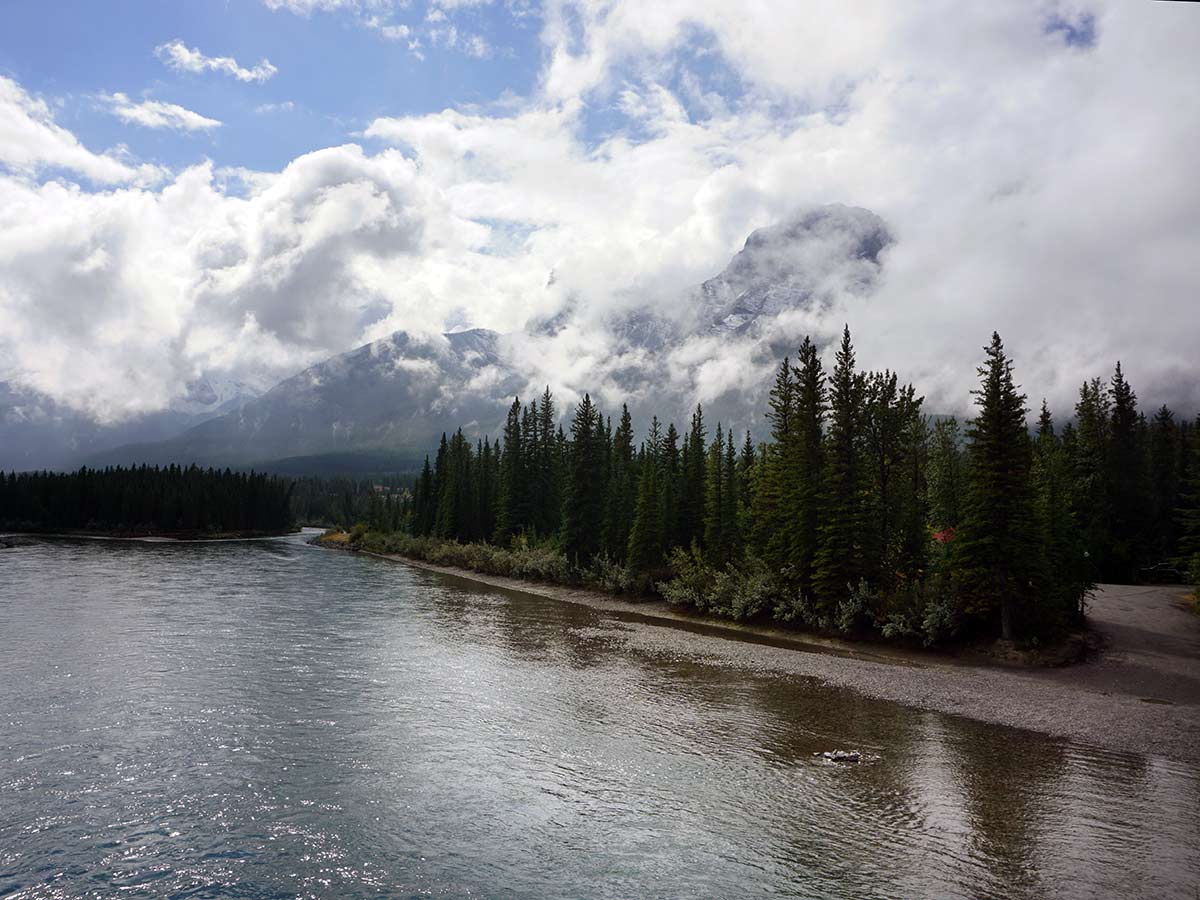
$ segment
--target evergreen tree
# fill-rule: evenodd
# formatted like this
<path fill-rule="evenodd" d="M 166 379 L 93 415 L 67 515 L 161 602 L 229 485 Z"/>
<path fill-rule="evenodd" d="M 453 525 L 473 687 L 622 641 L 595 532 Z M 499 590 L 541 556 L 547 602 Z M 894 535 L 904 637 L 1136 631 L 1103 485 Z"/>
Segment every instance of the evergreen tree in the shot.
<path fill-rule="evenodd" d="M 658 515 L 662 537 L 661 541 L 664 552 L 684 544 L 684 505 L 679 501 L 683 493 L 681 457 L 678 432 L 674 424 L 670 423 L 661 442 L 658 491 L 659 499 L 659 511 Z"/>
<path fill-rule="evenodd" d="M 994 332 L 984 365 L 979 367 L 980 388 L 972 392 L 979 412 L 968 429 L 968 492 L 961 537 L 956 542 L 958 560 L 974 591 L 979 611 L 989 619 L 998 612 L 1001 637 L 1011 641 L 1026 622 L 1037 592 L 1034 580 L 1037 574 L 1037 535 L 1031 495 L 1032 450 L 1026 425 L 1025 395 L 1019 393 L 1012 376 L 1012 363 L 1005 353 L 1000 336 Z"/>
<path fill-rule="evenodd" d="M 931 522 L 935 530 L 940 533 L 957 528 L 961 521 L 965 478 L 961 433 L 958 420 L 952 417 L 935 423 L 933 427 L 930 455 L 928 484 Z"/>
<path fill-rule="evenodd" d="M 866 574 L 863 546 L 866 524 L 863 507 L 862 425 L 865 387 L 863 377 L 855 371 L 856 362 L 849 330 L 846 326 L 830 382 L 830 426 L 826 451 L 827 500 L 820 530 L 820 542 L 815 561 L 813 583 L 819 606 L 828 614 Z"/>
<path fill-rule="evenodd" d="M 1076 408 L 1076 426 L 1071 436 L 1072 504 L 1087 556 L 1091 561 L 1091 570 L 1096 576 L 1105 571 L 1111 532 L 1108 490 L 1110 409 L 1107 394 L 1099 378 L 1083 382 Z"/>
<path fill-rule="evenodd" d="M 690 430 L 685 440 L 682 457 L 682 490 L 680 494 L 683 517 L 682 532 L 680 536 L 681 545 L 687 547 L 694 543 L 698 544 L 703 540 L 705 527 L 706 451 L 706 433 L 701 405 L 697 405 L 691 420 Z"/>
<path fill-rule="evenodd" d="M 824 424 L 828 409 L 828 400 L 824 370 L 815 344 L 806 336 L 798 355 L 798 365 L 795 371 L 794 449 L 788 458 L 788 477 L 794 480 L 794 519 L 791 529 L 792 539 L 789 549 L 789 564 L 802 594 L 810 597 L 812 593 L 826 490 L 825 475 Z"/>
<path fill-rule="evenodd" d="M 1107 494 L 1110 499 L 1110 539 L 1104 574 L 1106 578 L 1127 582 L 1135 580 L 1144 552 L 1142 544 L 1148 517 L 1145 502 L 1149 492 L 1148 461 L 1144 424 L 1139 422 L 1136 395 L 1126 379 L 1118 361 L 1109 390 L 1111 405 L 1110 442 L 1107 477 Z"/>
<path fill-rule="evenodd" d="M 1051 632 L 1073 621 L 1081 620 L 1083 613 L 1082 600 L 1090 585 L 1088 571 L 1078 533 L 1070 507 L 1068 491 L 1069 475 L 1068 459 L 1055 433 L 1052 417 L 1044 400 L 1034 447 L 1032 472 L 1035 512 L 1041 552 L 1042 576 L 1047 589 L 1035 598 L 1034 624 L 1041 632 Z"/>
<path fill-rule="evenodd" d="M 714 440 L 708 448 L 706 459 L 704 548 L 708 559 L 719 566 L 730 561 L 730 540 L 729 529 L 731 525 L 726 518 L 729 507 L 727 494 L 729 489 L 728 476 L 725 470 L 726 451 L 722 425 L 718 423 Z"/>
<path fill-rule="evenodd" d="M 495 537 L 498 544 L 507 545 L 522 531 L 527 521 L 526 463 L 523 442 L 524 437 L 521 420 L 522 406 L 519 397 L 514 399 L 507 416 L 503 436 L 503 447 L 501 455 L 497 505 L 497 521 Z"/>
<path fill-rule="evenodd" d="M 727 559 L 734 560 L 740 558 L 742 549 L 742 537 L 739 531 L 739 510 L 741 489 L 738 476 L 737 455 L 732 429 L 726 435 L 723 473 L 725 488 L 722 498 L 723 539 L 722 546 L 723 552 Z"/>
<path fill-rule="evenodd" d="M 618 562 L 624 562 L 629 541 L 630 528 L 633 519 L 637 487 L 634 468 L 632 422 L 627 406 L 623 404 L 620 422 L 613 436 L 611 466 L 611 480 L 608 492 L 605 525 L 604 529 L 606 549 L 610 557 Z"/>
<path fill-rule="evenodd" d="M 635 572 L 648 572 L 657 569 L 662 563 L 664 552 L 664 537 L 662 492 L 666 480 L 665 461 L 659 423 L 655 416 L 646 442 L 637 485 L 637 493 L 632 525 L 629 533 L 627 555 L 629 568 Z"/>
<path fill-rule="evenodd" d="M 604 444 L 600 414 L 586 393 L 577 406 L 571 425 L 571 437 L 568 453 L 568 471 L 563 519 L 563 544 L 568 560 L 579 569 L 588 565 L 600 548 L 600 535 L 603 522 L 603 488 L 596 475 L 605 467 L 603 458 Z"/>
<path fill-rule="evenodd" d="M 1183 451 L 1181 432 L 1170 409 L 1164 404 L 1155 415 L 1150 428 L 1150 463 L 1151 467 L 1149 551 L 1155 563 L 1166 560 L 1174 554 L 1177 538 L 1175 511 L 1179 502 L 1181 458 Z"/>
<path fill-rule="evenodd" d="M 789 572 L 793 553 L 793 531 L 798 504 L 797 499 L 801 476 L 800 467 L 800 444 L 796 426 L 796 386 L 793 376 L 794 370 L 789 359 L 784 357 L 768 399 L 772 442 L 767 446 L 752 500 L 752 547 L 771 571 L 782 573 Z"/>
<path fill-rule="evenodd" d="M 547 386 L 540 400 L 538 410 L 538 430 L 539 442 L 536 453 L 537 459 L 534 497 L 536 502 L 535 528 L 540 535 L 552 535 L 558 532 L 561 522 L 562 492 L 561 488 L 562 462 L 555 430 L 556 414 L 553 396 Z"/>
<path fill-rule="evenodd" d="M 1182 487 L 1179 506 L 1177 511 L 1178 533 L 1177 553 L 1180 562 L 1192 579 L 1200 568 L 1200 416 L 1198 416 L 1188 433 L 1187 464 L 1182 476 Z"/>

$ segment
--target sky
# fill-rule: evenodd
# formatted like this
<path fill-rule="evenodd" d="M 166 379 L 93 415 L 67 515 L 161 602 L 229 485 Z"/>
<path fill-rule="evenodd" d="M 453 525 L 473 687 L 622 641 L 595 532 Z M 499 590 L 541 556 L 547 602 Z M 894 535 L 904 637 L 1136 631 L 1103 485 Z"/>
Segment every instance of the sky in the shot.
<path fill-rule="evenodd" d="M 1083 378 L 1108 375 L 1118 358 L 1145 403 L 1172 402 L 1187 416 L 1200 411 L 1200 171 L 1200 4 L 1130 0 L 1016 0 L 1002 4 L 676 0 L 180 0 L 170 3 L 1 0 L 0 33 L 0 377 L 111 423 L 168 406 L 199 373 L 237 378 L 263 388 L 324 358 L 402 328 L 425 336 L 475 326 L 513 333 L 568 310 L 572 323 L 556 346 L 530 355 L 531 379 L 578 390 L 611 353 L 605 318 L 622 309 L 676 310 L 759 229 L 817 204 L 842 203 L 878 213 L 893 234 L 877 290 L 864 297 L 849 291 L 806 323 L 824 341 L 850 323 L 864 367 L 898 369 L 939 411 L 966 412 L 974 368 L 993 329 L 1004 337 L 1026 390 L 1067 414 Z M 712 347 L 728 364 L 707 371 L 736 370 L 743 348 Z M 693 383 L 697 401 L 716 388 Z"/>

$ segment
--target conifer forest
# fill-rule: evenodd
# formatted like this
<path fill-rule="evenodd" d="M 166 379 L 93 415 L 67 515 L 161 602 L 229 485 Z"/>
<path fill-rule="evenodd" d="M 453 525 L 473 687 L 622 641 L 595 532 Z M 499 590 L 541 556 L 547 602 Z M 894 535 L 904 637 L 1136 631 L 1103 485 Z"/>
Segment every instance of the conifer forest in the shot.
<path fill-rule="evenodd" d="M 966 422 L 927 415 L 922 398 L 893 372 L 860 371 L 848 328 L 829 372 L 811 339 L 780 364 L 769 398 L 770 440 L 758 443 L 695 410 L 682 430 L 655 417 L 644 435 L 635 435 L 627 407 L 613 418 L 585 394 L 562 427 L 550 389 L 530 403 L 514 400 L 501 436 L 470 441 L 461 430 L 444 438 L 408 494 L 371 500 L 353 538 L 363 546 L 507 575 L 594 585 L 626 593 L 654 592 L 674 603 L 719 616 L 786 623 L 832 633 L 871 635 L 930 644 L 969 639 L 1054 640 L 1079 625 L 1094 583 L 1192 578 L 1200 565 L 1200 426 L 1163 406 L 1147 415 L 1118 363 L 1110 379 L 1084 382 L 1071 418 L 1057 423 L 1044 403 L 1035 417 L 998 334 L 984 350 L 973 395 L 975 415 Z"/>

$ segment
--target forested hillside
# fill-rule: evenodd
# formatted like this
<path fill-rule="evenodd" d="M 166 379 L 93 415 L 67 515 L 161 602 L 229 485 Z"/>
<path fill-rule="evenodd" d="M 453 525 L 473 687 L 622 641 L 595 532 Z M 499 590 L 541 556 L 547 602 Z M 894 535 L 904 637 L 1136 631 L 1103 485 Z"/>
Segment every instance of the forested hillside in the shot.
<path fill-rule="evenodd" d="M 0 476 L 0 528 L 30 531 L 82 531 L 127 534 L 169 534 L 190 535 L 275 533 L 292 529 L 291 482 L 266 475 L 171 465 L 163 468 L 142 466 L 129 468 L 81 469 L 72 473 L 32 472 Z"/>
<path fill-rule="evenodd" d="M 626 590 L 655 590 L 671 601 L 735 618 L 770 618 L 821 629 L 937 642 L 960 636 L 1053 637 L 1080 622 L 1087 590 L 1096 581 L 1135 581 L 1152 565 L 1160 572 L 1200 564 L 1200 430 L 1164 407 L 1147 419 L 1119 365 L 1107 385 L 1098 378 L 1083 384 L 1073 421 L 1058 429 L 1045 405 L 1031 430 L 1028 404 L 1000 338 L 994 335 L 978 371 L 973 420 L 929 420 L 920 397 L 894 373 L 860 371 L 848 329 L 829 373 L 810 339 L 780 366 L 770 399 L 771 440 L 758 445 L 695 412 L 683 433 L 655 419 L 643 440 L 636 441 L 626 408 L 613 423 L 587 395 L 575 408 L 564 433 L 550 391 L 528 406 L 515 399 L 501 439 L 469 442 L 460 431 L 443 440 L 409 496 L 375 504 L 368 515 L 371 546 L 552 580 L 584 580 Z M 444 542 L 487 544 L 470 551 L 450 551 Z"/>

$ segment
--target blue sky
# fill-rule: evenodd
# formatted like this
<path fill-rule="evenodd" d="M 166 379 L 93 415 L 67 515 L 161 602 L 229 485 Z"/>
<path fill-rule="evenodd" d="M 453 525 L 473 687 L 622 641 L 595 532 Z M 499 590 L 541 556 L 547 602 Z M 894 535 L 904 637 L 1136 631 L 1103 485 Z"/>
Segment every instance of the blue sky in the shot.
<path fill-rule="evenodd" d="M 540 62 L 539 16 L 517 13 L 502 3 L 449 10 L 445 23 L 426 22 L 431 6 L 419 1 L 382 14 L 382 25 L 409 27 L 410 39 L 389 40 L 363 21 L 369 14 L 345 9 L 298 14 L 251 0 L 159 0 L 118 0 L 109 4 L 76 0 L 5 0 L 0 38 L 0 73 L 17 81 L 29 92 L 58 99 L 57 121 L 74 132 L 87 147 L 98 150 L 124 144 L 140 159 L 178 168 L 206 156 L 219 165 L 276 171 L 303 152 L 352 140 L 376 117 L 416 115 L 468 104 L 489 104 L 508 93 L 527 96 L 535 87 Z M 223 123 L 220 128 L 195 132 L 127 127 L 93 97 L 118 91 L 137 101 L 150 99 L 175 104 Z M 174 71 L 155 56 L 155 48 L 176 39 L 210 57 L 231 57 L 247 69 L 266 59 L 279 71 L 266 81 L 246 83 L 219 72 Z M 463 36 L 482 37 L 488 49 L 482 58 L 430 38 L 430 30 L 452 24 Z M 415 53 L 409 40 L 421 41 Z"/>
<path fill-rule="evenodd" d="M 527 346 L 531 384 L 620 404 L 625 359 L 610 324 L 631 309 L 687 318 L 697 285 L 721 271 L 753 231 L 827 203 L 864 207 L 882 217 L 894 235 L 876 293 L 866 300 L 849 292 L 819 310 L 791 310 L 752 341 L 711 346 L 701 333 L 669 363 L 673 389 L 705 402 L 737 382 L 750 390 L 770 380 L 761 350 L 811 335 L 833 340 L 849 321 L 865 365 L 904 371 L 940 410 L 962 410 L 980 344 L 997 328 L 1037 389 L 1066 411 L 1082 379 L 1109 371 L 1118 356 L 1144 396 L 1197 398 L 1194 335 L 1200 328 L 1194 261 L 1199 258 L 1200 4 L 1094 0 L 1015 0 L 1003 3 L 757 0 L 236 0 L 0 0 L 0 377 L 109 422 L 164 407 L 204 372 L 268 386 L 312 363 L 401 329 L 436 341 L 445 330 L 481 326 L 512 335 L 553 317 L 569 322 L 551 342 Z M 819 247 L 796 248 L 802 265 L 820 266 Z"/>

